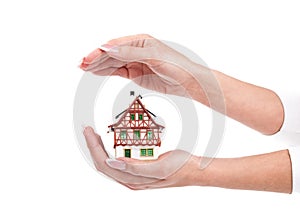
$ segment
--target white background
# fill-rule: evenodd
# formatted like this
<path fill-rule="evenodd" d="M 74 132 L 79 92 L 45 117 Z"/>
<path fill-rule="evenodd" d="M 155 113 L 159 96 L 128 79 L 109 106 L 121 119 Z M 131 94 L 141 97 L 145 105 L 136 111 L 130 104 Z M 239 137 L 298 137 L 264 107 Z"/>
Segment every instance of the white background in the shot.
<path fill-rule="evenodd" d="M 299 62 L 300 42 L 299 22 L 300 15 L 297 1 L 216 1 L 154 1 L 57 1 L 21 1 L 13 0 L 0 2 L 0 60 L 1 64 L 0 79 L 0 102 L 1 106 L 0 125 L 0 220 L 156 220 L 214 220 L 218 219 L 229 220 L 299 220 L 300 195 L 292 195 L 202 187 L 192 187 L 142 191 L 131 191 L 98 174 L 86 163 L 77 146 L 73 131 L 72 122 L 73 100 L 77 85 L 83 73 L 77 66 L 81 58 L 98 46 L 112 38 L 139 33 L 148 33 L 158 38 L 177 42 L 193 50 L 205 60 L 209 66 L 240 79 L 274 89 L 294 91 L 299 87 L 295 78 L 300 72 Z M 228 119 L 224 141 L 218 157 L 235 157 L 273 151 L 288 147 L 264 136 Z"/>

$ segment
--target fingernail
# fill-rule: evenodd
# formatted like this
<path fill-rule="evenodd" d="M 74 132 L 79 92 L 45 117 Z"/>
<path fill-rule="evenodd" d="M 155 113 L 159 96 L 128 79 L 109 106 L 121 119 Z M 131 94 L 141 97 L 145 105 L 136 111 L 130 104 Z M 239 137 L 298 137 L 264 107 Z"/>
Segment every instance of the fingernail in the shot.
<path fill-rule="evenodd" d="M 86 127 L 87 127 L 87 125 L 83 123 L 82 125 L 81 123 L 81 127 L 83 133 L 84 132 Z"/>
<path fill-rule="evenodd" d="M 83 62 L 84 58 L 80 59 L 78 62 L 78 66 L 82 66 L 81 65 Z"/>
<path fill-rule="evenodd" d="M 88 65 L 84 63 L 85 59 L 84 57 L 83 59 L 79 60 L 78 63 L 78 67 L 82 69 L 83 69 L 88 66 Z"/>
<path fill-rule="evenodd" d="M 120 170 L 125 170 L 126 166 L 125 162 L 116 160 L 114 159 L 106 159 L 106 161 L 107 165 L 111 167 L 112 168 Z"/>
<path fill-rule="evenodd" d="M 106 44 L 102 45 L 98 48 L 106 52 L 108 52 L 117 53 L 118 51 L 118 50 L 117 46 L 109 45 L 110 44 Z"/>

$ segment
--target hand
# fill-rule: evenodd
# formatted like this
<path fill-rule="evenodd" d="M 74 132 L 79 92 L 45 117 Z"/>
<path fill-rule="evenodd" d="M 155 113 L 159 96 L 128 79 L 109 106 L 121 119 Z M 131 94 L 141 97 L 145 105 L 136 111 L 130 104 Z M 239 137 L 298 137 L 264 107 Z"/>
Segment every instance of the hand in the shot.
<path fill-rule="evenodd" d="M 156 188 L 187 186 L 214 186 L 226 188 L 281 192 L 289 194 L 292 190 L 291 164 L 288 150 L 278 151 L 266 154 L 237 158 L 217 158 L 213 159 L 208 167 L 203 170 L 199 168 L 200 157 L 193 156 L 183 151 L 177 150 L 166 153 L 160 156 L 157 160 L 149 161 L 143 161 L 126 158 L 120 158 L 116 160 L 109 159 L 99 135 L 97 135 L 91 127 L 86 127 L 83 133 L 86 139 L 87 144 L 97 170 L 121 183 L 131 189 L 136 190 Z"/>
<path fill-rule="evenodd" d="M 196 94 L 201 95 L 201 88 L 198 81 L 200 79 L 195 79 L 195 72 L 206 72 L 208 69 L 193 62 L 185 56 L 156 39 L 148 35 L 136 35 L 116 39 L 109 41 L 108 44 L 104 45 L 108 50 L 108 51 L 97 49 L 84 58 L 80 67 L 85 71 L 89 71 L 95 74 L 103 76 L 115 75 L 130 79 L 142 87 L 157 91 L 163 93 L 171 94 L 188 97 L 191 96 L 196 100 Z"/>
<path fill-rule="evenodd" d="M 199 157 L 191 155 L 184 151 L 177 150 L 166 153 L 160 156 L 159 159 L 151 161 L 146 161 L 136 160 L 129 158 L 120 158 L 116 160 L 109 159 L 107 153 L 105 152 L 103 144 L 99 135 L 97 135 L 91 127 L 86 127 L 83 132 L 90 152 L 96 168 L 99 171 L 131 189 L 138 190 L 143 189 L 181 186 L 198 185 L 205 185 L 201 180 L 204 180 L 203 172 L 199 169 Z"/>

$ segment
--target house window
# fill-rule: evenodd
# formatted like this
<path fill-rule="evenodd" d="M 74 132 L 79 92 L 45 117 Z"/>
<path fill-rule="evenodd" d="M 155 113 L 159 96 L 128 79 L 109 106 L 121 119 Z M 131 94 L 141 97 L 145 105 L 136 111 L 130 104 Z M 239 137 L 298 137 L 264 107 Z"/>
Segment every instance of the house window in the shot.
<path fill-rule="evenodd" d="M 147 155 L 149 156 L 153 156 L 153 149 L 151 148 L 152 149 L 147 149 Z"/>
<path fill-rule="evenodd" d="M 135 114 L 133 113 L 130 114 L 130 119 L 133 120 L 135 120 Z"/>
<path fill-rule="evenodd" d="M 147 156 L 152 157 L 154 153 L 153 154 L 153 149 L 151 148 L 147 149 L 140 149 L 140 156 L 142 157 L 146 157 Z"/>
<path fill-rule="evenodd" d="M 141 157 L 142 156 L 146 156 L 147 151 L 145 150 L 147 149 L 141 149 L 140 152 Z"/>
<path fill-rule="evenodd" d="M 133 137 L 135 140 L 139 140 L 140 138 L 140 131 L 139 130 L 135 130 L 133 136 Z"/>
<path fill-rule="evenodd" d="M 123 131 L 121 131 L 120 136 L 121 139 L 123 140 L 127 138 L 127 131 L 125 130 Z"/>
<path fill-rule="evenodd" d="M 131 149 L 124 149 L 124 156 L 128 158 L 131 158 Z"/>
<path fill-rule="evenodd" d="M 139 109 L 139 104 L 137 103 L 135 103 L 134 106 L 135 109 Z"/>
<path fill-rule="evenodd" d="M 153 138 L 153 134 L 151 130 L 147 131 L 147 138 L 148 140 L 152 140 Z"/>
<path fill-rule="evenodd" d="M 143 120 L 143 114 L 139 114 L 139 120 Z"/>

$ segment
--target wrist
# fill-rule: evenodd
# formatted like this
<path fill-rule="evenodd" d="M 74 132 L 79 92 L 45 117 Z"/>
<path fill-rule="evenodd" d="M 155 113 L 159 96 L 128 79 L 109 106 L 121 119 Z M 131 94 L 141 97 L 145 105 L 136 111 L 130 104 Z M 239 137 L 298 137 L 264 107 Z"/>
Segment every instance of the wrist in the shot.
<path fill-rule="evenodd" d="M 230 181 L 231 180 L 232 180 L 235 175 L 237 171 L 234 169 L 234 165 L 238 159 L 239 158 L 235 158 L 227 159 L 223 158 L 205 159 L 207 160 L 211 160 L 211 161 L 207 167 L 201 170 L 200 163 L 202 159 L 203 161 L 203 157 L 199 157 L 198 163 L 196 167 L 197 171 L 195 174 L 197 174 L 196 177 L 195 183 L 199 186 L 203 186 L 222 187 L 226 187 Z"/>
<path fill-rule="evenodd" d="M 223 92 L 218 78 L 222 75 L 221 72 L 214 70 L 200 64 L 194 63 L 191 68 L 190 72 L 192 76 L 189 82 L 188 91 L 191 97 L 195 100 L 201 103 L 218 111 L 223 112 L 224 107 L 217 107 L 221 104 L 222 105 L 224 101 L 223 98 Z"/>
<path fill-rule="evenodd" d="M 193 156 L 191 160 L 191 164 L 192 164 L 191 168 L 188 170 L 192 171 L 189 173 L 188 182 L 189 180 L 189 185 L 194 186 L 211 186 L 213 185 L 211 177 L 216 176 L 212 173 L 213 171 L 209 166 L 203 169 L 201 169 L 200 164 L 203 159 L 203 157 L 195 156 Z"/>

